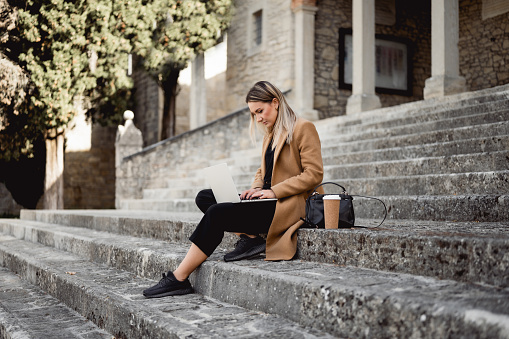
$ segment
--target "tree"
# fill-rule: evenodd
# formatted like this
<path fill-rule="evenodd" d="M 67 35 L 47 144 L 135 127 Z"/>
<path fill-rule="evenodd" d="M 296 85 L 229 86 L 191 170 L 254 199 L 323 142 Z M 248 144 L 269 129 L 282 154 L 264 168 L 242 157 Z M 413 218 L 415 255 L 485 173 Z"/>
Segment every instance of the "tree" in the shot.
<path fill-rule="evenodd" d="M 0 133 L 1 159 L 8 160 L 32 156 L 36 140 L 43 138 L 46 144 L 45 208 L 62 208 L 63 185 L 62 181 L 63 163 L 63 141 L 66 128 L 78 112 L 78 103 L 82 103 L 93 121 L 104 125 L 119 124 L 123 110 L 132 107 L 132 80 L 126 72 L 128 54 L 136 54 L 143 58 L 145 67 L 159 80 L 165 90 L 171 94 L 165 102 L 165 113 L 171 119 L 178 73 L 194 55 L 213 45 L 228 22 L 231 8 L 231 0 L 119 0 L 115 1 L 107 0 L 10 0 L 9 5 L 15 9 L 18 19 L 2 49 L 7 58 L 19 66 L 23 74 L 28 74 L 29 82 L 26 87 L 27 96 L 17 95 L 7 104 L 2 103 Z"/>
<path fill-rule="evenodd" d="M 5 51 L 8 57 L 19 65 L 29 76 L 28 94 L 17 110 L 3 106 L 3 124 L 0 136 L 3 158 L 8 160 L 33 155 L 33 146 L 37 139 L 44 138 L 46 145 L 46 167 L 43 208 L 63 208 L 63 146 L 65 129 L 76 114 L 78 109 L 77 102 L 89 98 L 91 103 L 98 103 L 91 112 L 97 113 L 102 120 L 115 119 L 128 105 L 128 100 L 115 100 L 120 93 L 129 91 L 133 82 L 125 75 L 125 63 L 121 62 L 132 49 L 131 44 L 125 44 L 125 38 L 110 28 L 114 25 L 113 6 L 111 1 L 98 1 L 80 0 L 76 1 L 54 0 L 49 1 L 34 0 L 30 1 L 11 1 L 11 5 L 17 9 L 18 19 L 15 30 L 11 32 L 12 38 L 6 43 Z M 99 58 L 97 64 L 91 67 L 89 57 L 95 53 Z M 106 115 L 104 107 L 112 109 Z"/>
<path fill-rule="evenodd" d="M 173 136 L 175 132 L 175 102 L 178 91 L 178 79 L 180 71 L 185 68 L 190 60 L 195 56 L 215 45 L 228 26 L 231 19 L 233 8 L 232 0 L 183 0 L 179 1 L 169 0 L 158 0 L 152 2 L 157 24 L 152 40 L 153 46 L 147 49 L 148 53 L 144 56 L 144 66 L 158 81 L 164 92 L 163 124 L 162 139 Z"/>

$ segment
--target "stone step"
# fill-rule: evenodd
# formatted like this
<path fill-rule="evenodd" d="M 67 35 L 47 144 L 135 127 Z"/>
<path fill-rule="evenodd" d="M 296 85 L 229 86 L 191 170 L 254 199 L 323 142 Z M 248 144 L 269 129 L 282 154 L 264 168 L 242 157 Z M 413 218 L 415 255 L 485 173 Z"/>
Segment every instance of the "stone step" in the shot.
<path fill-rule="evenodd" d="M 189 198 L 181 198 L 179 199 L 122 199 L 120 202 L 120 210 L 136 210 L 159 211 L 189 212 L 200 212 L 193 199 Z"/>
<path fill-rule="evenodd" d="M 88 239 L 82 235 L 75 241 L 81 245 L 72 247 L 79 255 L 5 236 L 0 240 L 0 260 L 2 264 L 55 296 L 88 317 L 102 323 L 107 330 L 121 337 L 141 337 L 141 333 L 150 333 L 152 337 L 183 336 L 192 334 L 197 337 L 212 333 L 229 337 L 237 337 L 248 328 L 271 328 L 263 336 L 275 335 L 274 329 L 284 327 L 283 335 L 294 337 L 303 326 L 328 333 L 333 336 L 356 337 L 362 336 L 383 337 L 445 337 L 450 336 L 501 337 L 509 335 L 509 304 L 502 301 L 509 299 L 509 290 L 495 287 L 468 284 L 400 273 L 390 273 L 358 268 L 300 261 L 268 262 L 259 259 L 225 264 L 215 254 L 201 265 L 190 278 L 195 288 L 201 295 L 192 295 L 144 301 L 141 290 L 155 282 L 145 278 L 157 279 L 161 271 L 174 268 L 183 257 L 187 246 L 139 238 L 122 237 L 96 232 L 93 248 L 87 247 Z M 61 235 L 53 242 L 71 248 L 70 240 Z M 209 297 L 252 310 L 246 311 L 213 301 Z M 87 257 L 114 266 L 108 267 L 98 263 L 90 263 Z M 282 319 L 298 322 L 300 326 L 286 322 Z M 64 272 L 76 272 L 72 276 Z M 258 313 L 264 312 L 278 317 Z"/>
<path fill-rule="evenodd" d="M 203 188 L 207 188 L 207 185 L 204 179 L 200 185 L 193 186 L 187 187 L 175 187 L 170 183 L 168 184 L 170 188 L 151 189 L 147 189 L 143 190 L 143 200 L 156 200 L 158 199 L 163 200 L 167 200 L 187 198 L 194 198 L 199 191 L 199 187 Z"/>
<path fill-rule="evenodd" d="M 155 280 L 144 278 L 142 274 L 138 274 L 113 268 L 103 264 L 93 263 L 80 256 L 41 245 L 20 240 L 3 235 L 0 239 L 0 260 L 2 265 L 19 274 L 22 278 L 39 287 L 86 317 L 99 324 L 118 338 L 179 338 L 200 337 L 223 338 L 256 337 L 274 337 L 278 336 L 316 338 L 330 338 L 331 336 L 314 329 L 307 329 L 278 315 L 270 315 L 257 311 L 248 310 L 218 301 L 204 295 L 196 294 L 157 299 L 145 299 L 141 294 L 143 289 L 155 284 Z M 157 266 L 163 262 L 151 262 Z"/>
<path fill-rule="evenodd" d="M 297 258 L 301 260 L 353 266 L 395 272 L 429 276 L 441 279 L 449 279 L 472 283 L 486 284 L 509 288 L 509 259 L 506 255 L 509 245 L 509 228 L 506 223 L 480 222 L 444 222 L 401 220 L 387 220 L 381 227 L 367 229 L 363 228 L 332 230 L 300 229 L 298 235 L 298 251 Z M 67 250 L 81 249 L 84 236 L 91 238 L 106 237 L 94 232 L 108 232 L 119 235 L 114 239 L 119 239 L 123 236 L 150 238 L 189 246 L 188 238 L 194 230 L 202 214 L 185 215 L 165 212 L 105 211 L 98 213 L 94 211 L 34 211 L 22 210 L 22 220 L 0 220 L 0 231 L 18 238 L 33 241 Z M 238 238 L 227 232 L 220 246 L 216 251 L 220 255 L 231 249 Z M 373 227 L 382 220 L 357 219 L 356 224 Z M 82 250 L 88 253 L 106 252 L 102 249 L 92 247 Z"/>
<path fill-rule="evenodd" d="M 439 135 L 444 133 L 448 134 L 452 131 L 470 129 L 479 129 L 480 127 L 484 130 L 498 123 L 506 123 L 509 119 L 509 110 L 505 111 L 493 112 L 477 115 L 474 117 L 466 117 L 433 121 L 426 123 L 418 123 L 405 126 L 364 131 L 353 133 L 338 133 L 329 137 L 324 136 L 322 140 L 322 147 L 325 147 L 343 142 L 356 142 L 383 139 L 411 139 L 410 137 L 416 135 L 426 136 L 427 135 Z M 475 137 L 492 135 L 490 134 L 483 134 L 479 130 Z M 508 133 L 500 133 L 503 135 Z M 450 141 L 450 138 L 445 141 Z M 407 141 L 405 144 L 408 145 Z"/>
<path fill-rule="evenodd" d="M 388 219 L 395 219 L 436 220 L 443 221 L 509 221 L 509 198 L 508 194 L 496 195 L 492 194 L 480 195 L 476 194 L 466 195 L 440 195 L 376 196 L 386 203 L 388 210 Z M 159 200 L 127 199 L 123 201 L 122 210 L 129 210 L 164 211 L 173 213 L 192 212 L 199 212 L 193 199 L 180 199 L 178 207 L 170 200 Z M 362 218 L 372 218 L 379 219 L 383 218 L 383 209 L 378 201 L 355 199 L 354 207 L 360 204 L 364 207 L 356 208 L 356 216 Z M 345 186 L 345 181 L 337 180 L 337 182 Z M 353 195 L 359 192 L 350 191 Z M 350 189 L 346 184 L 345 188 Z"/>
<path fill-rule="evenodd" d="M 399 176 L 403 173 L 407 176 L 460 173 L 480 172 L 488 168 L 492 171 L 502 171 L 509 168 L 509 151 L 498 151 L 498 152 L 467 154 L 445 157 L 441 156 L 435 157 L 430 157 L 408 160 L 383 161 L 340 165 L 327 165 L 323 167 L 327 178 L 337 178 L 341 177 L 345 180 L 359 178 L 369 178 L 392 177 Z M 194 198 L 199 190 L 208 187 L 204 179 L 202 184 L 194 187 L 144 190 L 144 199 L 169 199 Z M 235 176 L 233 181 L 245 184 L 238 186 L 245 189 L 253 179 L 254 175 L 254 172 Z"/>
<path fill-rule="evenodd" d="M 460 109 L 471 106 L 493 101 L 506 100 L 509 98 L 509 86 L 505 85 L 489 89 L 491 92 L 480 91 L 464 93 L 457 95 L 452 95 L 441 98 L 413 102 L 369 111 L 354 115 L 344 115 L 322 120 L 315 123 L 320 130 L 325 132 L 330 131 L 336 132 L 336 125 L 346 126 L 368 124 L 376 122 L 398 119 L 404 116 L 417 116 L 454 109 Z"/>
<path fill-rule="evenodd" d="M 5 268 L 0 268 L 0 338 L 27 339 L 49 338 L 56 339 L 85 338 L 98 339 L 110 339 L 114 337 L 71 309 L 38 288 L 22 280 Z"/>
<path fill-rule="evenodd" d="M 445 157 L 441 156 L 435 157 L 430 157 L 408 160 L 402 160 L 371 162 L 352 164 L 345 163 L 341 165 L 324 166 L 324 170 L 328 178 L 343 178 L 343 180 L 358 178 L 370 178 L 393 177 L 403 174 L 407 176 L 460 173 L 481 172 L 487 169 L 491 171 L 501 171 L 509 169 L 509 151 L 499 151 L 497 152 L 457 155 Z"/>
<path fill-rule="evenodd" d="M 325 136 L 340 133 L 345 134 L 358 133 L 364 131 L 392 128 L 400 128 L 403 126 L 413 126 L 416 124 L 426 124 L 444 120 L 449 121 L 452 119 L 457 120 L 459 124 L 466 122 L 479 120 L 476 116 L 482 115 L 491 112 L 503 112 L 508 110 L 509 104 L 508 96 L 500 100 L 493 101 L 482 103 L 474 103 L 469 106 L 445 109 L 440 109 L 429 112 L 424 111 L 406 112 L 397 116 L 388 116 L 383 119 L 379 119 L 375 121 L 367 121 L 359 119 L 354 123 L 346 123 L 342 124 L 339 120 L 334 125 L 330 125 L 324 128 L 318 124 L 319 131 Z"/>
<path fill-rule="evenodd" d="M 478 172 L 464 173 L 440 174 L 405 176 L 403 172 L 401 176 L 373 178 L 340 178 L 331 176 L 329 172 L 325 172 L 323 182 L 331 181 L 343 184 L 349 193 L 353 194 L 377 196 L 385 196 L 428 195 L 432 196 L 449 195 L 501 195 L 509 193 L 509 170 L 503 171 Z"/>
<path fill-rule="evenodd" d="M 330 157 L 339 157 L 346 154 L 361 152 L 367 153 L 387 149 L 414 147 L 420 149 L 427 148 L 428 146 L 439 147 L 443 143 L 447 143 L 443 146 L 454 146 L 455 143 L 469 144 L 473 139 L 480 138 L 499 137 L 502 142 L 504 137 L 509 136 L 509 121 L 498 123 L 478 126 L 476 127 L 466 127 L 444 131 L 439 131 L 431 133 L 419 133 L 401 137 L 381 138 L 370 140 L 360 140 L 357 142 L 344 142 L 327 146 L 322 144 L 322 157 L 326 159 Z"/>
<path fill-rule="evenodd" d="M 329 155 L 323 157 L 324 165 L 343 164 L 350 164 L 370 162 L 390 161 L 410 159 L 415 159 L 431 157 L 445 157 L 463 154 L 483 153 L 503 151 L 509 149 L 509 134 L 507 135 L 482 137 L 447 142 L 439 142 L 430 144 L 405 146 L 374 150 L 362 151 L 347 153 L 343 153 L 340 146 L 334 151 L 329 148 L 322 151 Z"/>
<path fill-rule="evenodd" d="M 382 199 L 386 205 L 388 210 L 388 218 L 397 220 L 402 219 L 446 221 L 451 222 L 461 221 L 466 222 L 507 222 L 509 219 L 509 195 L 505 194 L 501 195 L 474 195 L 452 195 L 432 196 L 428 195 L 416 196 L 379 196 L 378 198 Z M 354 202 L 354 206 L 357 216 L 361 218 L 374 218 L 381 220 L 384 214 L 383 206 L 378 201 L 360 198 L 355 198 Z"/>
<path fill-rule="evenodd" d="M 441 163 L 446 163 L 463 158 L 454 155 L 463 155 L 474 158 L 479 157 L 495 157 L 487 153 L 503 154 L 499 152 L 509 150 L 509 134 L 500 136 L 494 136 L 436 143 L 423 145 L 395 147 L 386 149 L 363 151 L 341 154 L 340 146 L 335 149 L 324 149 L 323 153 L 328 155 L 323 158 L 326 171 L 335 170 L 333 165 L 344 164 L 356 173 L 355 169 L 358 164 L 365 167 L 373 168 L 384 161 L 388 164 L 403 164 L 405 160 L 412 163 L 435 161 Z M 194 179 L 185 181 L 181 179 L 168 179 L 164 189 L 144 189 L 144 199 L 168 199 L 189 197 L 196 195 L 196 190 L 208 187 L 204 178 L 198 176 Z M 243 189 L 249 186 L 259 165 L 259 156 L 255 157 L 243 157 L 244 165 L 242 169 L 246 172 L 241 176 L 234 177 L 234 181 Z M 483 160 L 476 163 L 464 163 L 450 168 L 462 171 L 461 166 L 465 164 L 465 172 L 478 171 L 474 166 L 483 166 Z M 232 173 L 242 173 L 234 164 L 233 159 L 226 159 L 222 161 L 228 163 Z M 492 168 L 487 163 L 485 167 L 494 170 L 501 170 L 500 166 Z M 349 177 L 342 172 L 342 176 Z M 430 171 L 433 166 L 429 165 Z M 361 163 L 372 163 L 371 165 Z"/>

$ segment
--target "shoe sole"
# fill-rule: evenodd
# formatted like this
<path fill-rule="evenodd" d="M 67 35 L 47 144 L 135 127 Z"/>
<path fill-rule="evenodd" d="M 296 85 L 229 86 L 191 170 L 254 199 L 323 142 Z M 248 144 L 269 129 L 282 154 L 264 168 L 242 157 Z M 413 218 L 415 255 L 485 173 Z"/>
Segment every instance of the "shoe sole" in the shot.
<path fill-rule="evenodd" d="M 194 292 L 193 288 L 189 288 L 187 289 L 183 289 L 171 291 L 155 295 L 144 295 L 145 298 L 158 298 L 168 296 L 181 295 L 190 294 L 194 293 Z"/>
<path fill-rule="evenodd" d="M 223 258 L 225 262 L 240 261 L 238 260 L 248 259 L 252 258 L 265 251 L 265 244 L 262 244 L 252 248 L 248 251 L 244 253 L 240 254 L 235 257 L 227 259 Z"/>

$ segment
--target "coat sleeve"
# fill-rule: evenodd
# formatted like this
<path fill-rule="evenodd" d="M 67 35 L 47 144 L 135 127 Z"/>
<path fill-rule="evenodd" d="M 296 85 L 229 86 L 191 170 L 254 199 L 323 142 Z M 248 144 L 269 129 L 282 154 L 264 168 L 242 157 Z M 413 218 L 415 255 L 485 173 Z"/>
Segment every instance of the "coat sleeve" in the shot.
<path fill-rule="evenodd" d="M 264 182 L 262 176 L 262 171 L 261 167 L 259 168 L 258 168 L 257 172 L 256 172 L 254 180 L 251 186 L 251 188 L 262 188 Z"/>
<path fill-rule="evenodd" d="M 321 145 L 318 133 L 314 124 L 308 121 L 304 121 L 294 131 L 293 139 L 290 146 L 292 151 L 296 153 L 295 157 L 297 164 L 282 164 L 282 166 L 300 166 L 299 174 L 294 175 L 283 181 L 271 187 L 278 199 L 306 192 L 320 184 L 323 178 L 323 165 L 321 153 Z"/>

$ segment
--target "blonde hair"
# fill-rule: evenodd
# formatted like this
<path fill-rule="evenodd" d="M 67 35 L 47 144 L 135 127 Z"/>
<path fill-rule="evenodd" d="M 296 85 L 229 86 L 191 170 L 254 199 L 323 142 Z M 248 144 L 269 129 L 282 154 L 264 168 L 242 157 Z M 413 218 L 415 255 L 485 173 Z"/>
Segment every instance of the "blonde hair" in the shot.
<path fill-rule="evenodd" d="M 271 103 L 275 98 L 278 102 L 278 114 L 275 123 L 270 129 L 257 123 L 255 116 L 251 113 L 250 128 L 250 135 L 253 142 L 256 142 L 255 133 L 256 126 L 267 136 L 272 136 L 272 148 L 274 149 L 280 142 L 286 132 L 289 132 L 285 142 L 289 144 L 292 140 L 294 128 L 297 120 L 297 116 L 288 104 L 283 94 L 277 87 L 266 81 L 259 81 L 250 89 L 246 96 L 246 103 L 253 102 L 260 102 Z"/>

